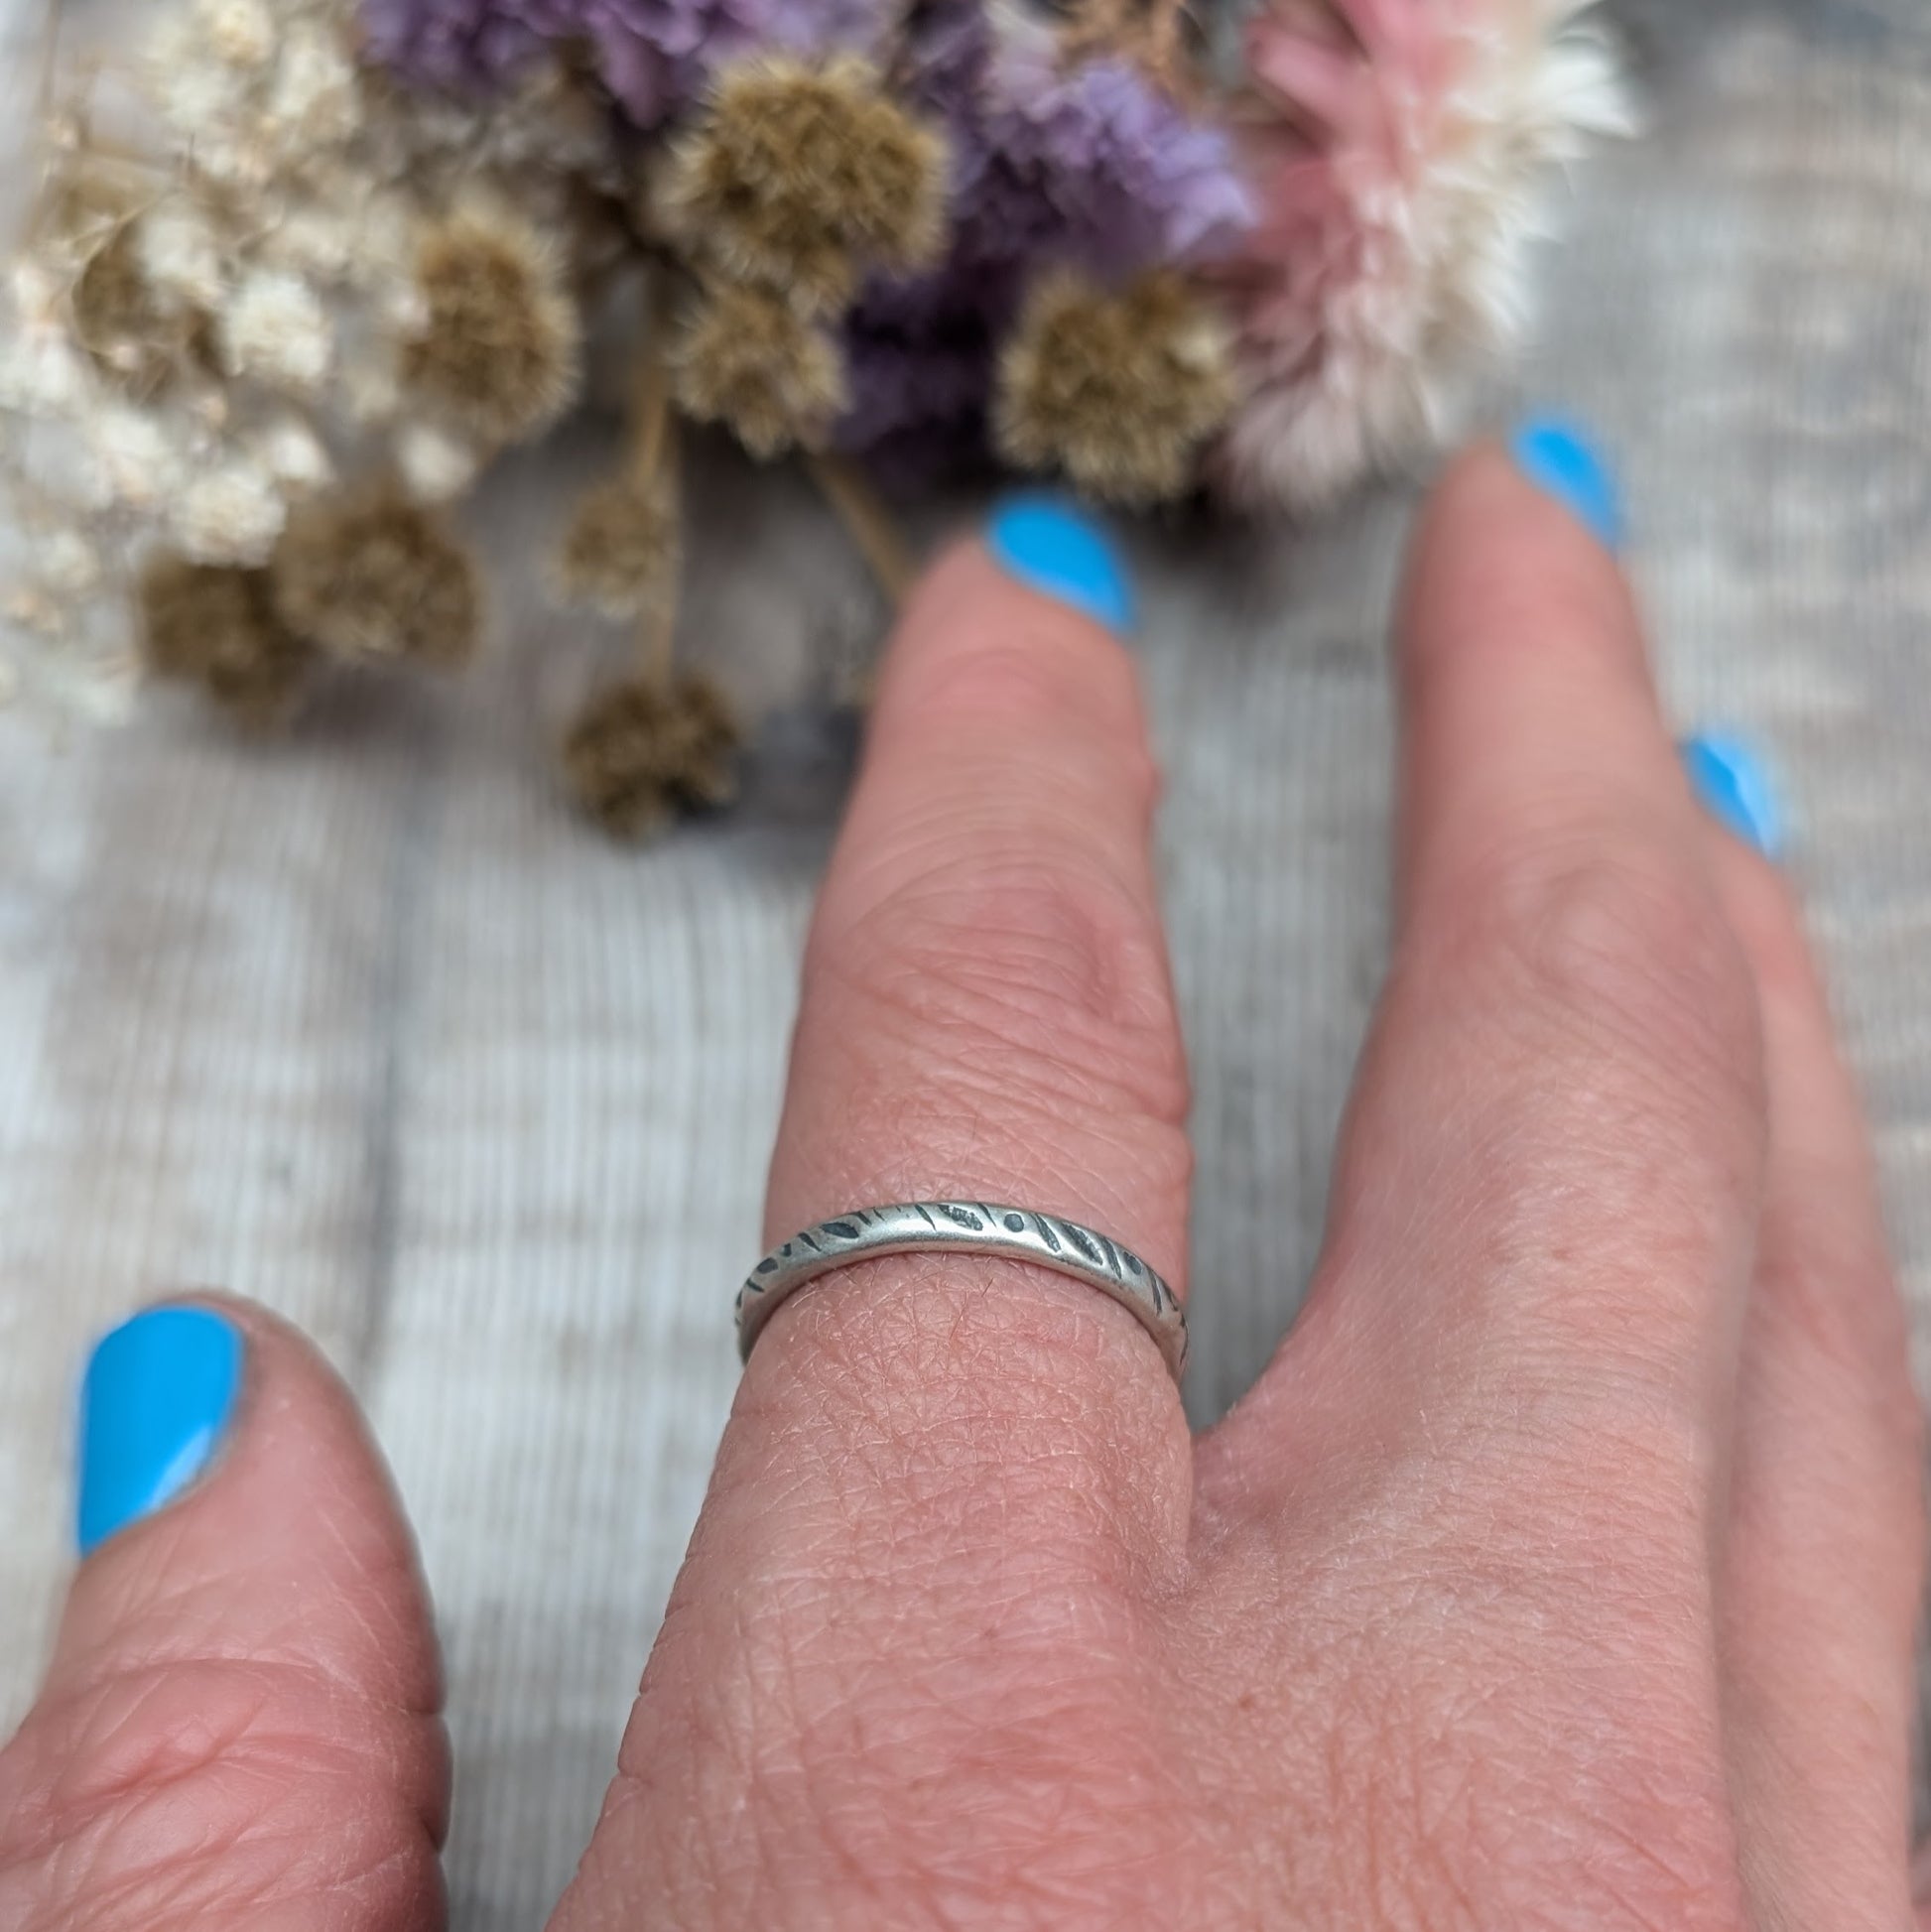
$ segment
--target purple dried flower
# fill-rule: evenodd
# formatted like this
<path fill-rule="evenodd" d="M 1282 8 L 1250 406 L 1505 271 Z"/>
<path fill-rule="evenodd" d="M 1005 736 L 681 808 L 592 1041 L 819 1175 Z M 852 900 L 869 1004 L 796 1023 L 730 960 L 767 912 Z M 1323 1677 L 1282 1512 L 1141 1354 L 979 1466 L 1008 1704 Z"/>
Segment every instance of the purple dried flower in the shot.
<path fill-rule="evenodd" d="M 1150 265 L 1208 258 L 1234 242 L 1254 215 L 1225 134 L 1190 118 L 1131 63 L 1105 56 L 1063 66 L 1057 38 L 1044 26 L 1009 19 L 996 28 L 982 0 L 942 0 L 918 25 L 901 67 L 901 84 L 913 103 L 945 124 L 950 148 L 953 238 L 947 265 L 916 282 L 872 284 L 846 323 L 846 348 L 854 404 L 838 433 L 842 447 L 871 453 L 920 451 L 939 468 L 980 443 L 994 354 L 1034 270 L 1048 263 L 1072 263 L 1110 280 Z"/>
<path fill-rule="evenodd" d="M 539 55 L 549 35 L 543 0 L 362 0 L 361 21 L 368 58 L 412 84 L 463 92 L 493 89 Z"/>
<path fill-rule="evenodd" d="M 573 41 L 592 47 L 600 76 L 635 124 L 651 127 L 698 95 L 717 64 L 756 46 L 775 46 L 803 54 L 874 46 L 884 31 L 882 0 L 362 0 L 362 17 L 369 57 L 413 84 L 467 91 L 490 90 L 550 46 Z"/>
<path fill-rule="evenodd" d="M 985 73 L 985 140 L 993 161 L 984 181 L 988 203 L 971 211 L 982 221 L 1025 222 L 1026 253 L 1074 261 L 1104 274 L 1118 277 L 1147 266 L 1197 261 L 1227 249 L 1254 221 L 1254 205 L 1235 166 L 1231 143 L 1223 129 L 1193 120 L 1128 60 L 1104 55 L 1063 69 L 1050 35 L 1030 26 L 1008 35 Z"/>
<path fill-rule="evenodd" d="M 1016 265 L 955 258 L 942 269 L 916 279 L 872 281 L 845 322 L 844 347 L 852 405 L 837 430 L 839 447 L 866 454 L 876 466 L 904 478 L 956 471 L 983 453 L 985 412 L 998 339 L 1018 305 L 1021 283 Z"/>
<path fill-rule="evenodd" d="M 597 50 L 599 74 L 638 126 L 653 126 L 700 91 L 715 64 L 756 44 L 762 33 L 763 0 L 564 0 L 579 17 L 579 29 Z"/>

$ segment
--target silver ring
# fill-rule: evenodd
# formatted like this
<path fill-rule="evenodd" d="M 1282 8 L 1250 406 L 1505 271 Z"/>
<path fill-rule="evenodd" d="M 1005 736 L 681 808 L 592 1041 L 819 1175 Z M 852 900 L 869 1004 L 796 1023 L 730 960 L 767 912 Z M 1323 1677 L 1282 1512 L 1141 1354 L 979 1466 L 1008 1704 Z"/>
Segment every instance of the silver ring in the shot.
<path fill-rule="evenodd" d="M 1030 1262 L 1092 1286 L 1134 1314 L 1156 1344 L 1177 1383 L 1187 1358 L 1188 1337 L 1184 1313 L 1170 1286 L 1141 1257 L 1108 1237 L 1067 1220 L 1015 1208 L 979 1203 L 930 1202 L 852 1210 L 800 1232 L 762 1259 L 737 1293 L 735 1313 L 740 1354 L 746 1361 L 763 1325 L 790 1294 L 823 1275 L 875 1257 L 929 1251 L 970 1251 Z"/>

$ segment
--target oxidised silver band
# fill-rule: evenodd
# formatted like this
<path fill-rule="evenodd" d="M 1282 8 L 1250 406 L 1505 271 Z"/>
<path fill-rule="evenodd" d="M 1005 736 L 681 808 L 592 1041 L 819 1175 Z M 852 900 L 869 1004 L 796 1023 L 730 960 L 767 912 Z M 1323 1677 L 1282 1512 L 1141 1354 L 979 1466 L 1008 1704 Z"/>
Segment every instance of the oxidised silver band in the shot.
<path fill-rule="evenodd" d="M 740 1355 L 746 1360 L 764 1324 L 788 1295 L 828 1272 L 880 1256 L 930 1251 L 968 1251 L 1030 1262 L 1083 1282 L 1129 1310 L 1153 1338 L 1177 1383 L 1184 1369 L 1189 1345 L 1184 1314 L 1169 1285 L 1136 1254 L 1107 1237 L 1065 1219 L 1014 1208 L 979 1203 L 932 1202 L 853 1210 L 804 1230 L 760 1261 L 737 1294 L 735 1310 Z"/>

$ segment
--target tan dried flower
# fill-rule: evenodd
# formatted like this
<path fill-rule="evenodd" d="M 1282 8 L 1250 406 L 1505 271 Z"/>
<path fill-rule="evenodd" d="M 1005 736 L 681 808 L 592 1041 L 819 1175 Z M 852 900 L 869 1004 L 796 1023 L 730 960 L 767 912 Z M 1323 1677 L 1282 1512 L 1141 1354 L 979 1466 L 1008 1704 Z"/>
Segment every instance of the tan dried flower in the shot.
<path fill-rule="evenodd" d="M 1153 271 L 1115 294 L 1067 271 L 1051 273 L 1035 288 L 1001 356 L 994 401 L 994 431 L 1002 454 L 1024 468 L 1060 467 L 1077 486 L 1099 499 L 1141 506 L 1181 495 L 1194 482 L 1196 458 L 1207 440 L 1226 419 L 1235 398 L 1227 333 L 1218 319 L 1177 273 Z"/>
<path fill-rule="evenodd" d="M 719 78 L 701 128 L 674 152 L 662 192 L 662 215 L 693 250 L 710 255 L 731 276 L 783 289 L 798 305 L 822 314 L 849 301 L 861 264 L 908 272 L 935 261 L 945 238 L 946 154 L 943 139 L 882 92 L 878 71 L 863 60 L 843 56 L 822 64 L 762 56 L 733 65 Z"/>
<path fill-rule="evenodd" d="M 321 650 L 349 659 L 407 660 L 437 668 L 457 667 L 473 653 L 480 627 L 481 595 L 477 573 L 468 553 L 436 515 L 387 488 L 359 496 L 322 500 L 301 508 L 293 516 L 269 566 L 275 608 L 285 625 Z"/>
<path fill-rule="evenodd" d="M 566 289 L 560 259 L 534 227 L 516 215 L 476 205 L 462 209 L 430 230 L 422 241 L 416 271 L 424 308 L 420 332 L 403 346 L 402 380 L 418 399 L 469 435 L 493 445 L 524 439 L 550 425 L 574 399 L 579 381 L 581 348 L 579 315 Z"/>
<path fill-rule="evenodd" d="M 847 402 L 845 371 L 837 344 L 825 330 L 804 319 L 779 296 L 755 288 L 725 283 L 709 289 L 672 352 L 674 388 L 679 405 L 694 419 L 723 423 L 753 454 L 768 459 L 796 445 L 819 447 Z"/>
<path fill-rule="evenodd" d="M 644 678 L 616 684 L 592 696 L 565 742 L 565 758 L 571 785 L 580 807 L 616 837 L 642 840 L 661 830 L 683 811 L 721 806 L 735 796 L 734 756 L 741 734 L 730 706 L 716 686 L 703 676 L 689 675 L 667 684 Z"/>
<path fill-rule="evenodd" d="M 173 556 L 151 562 L 139 583 L 144 663 L 157 676 L 196 684 L 237 720 L 252 728 L 267 728 L 285 720 L 295 704 L 314 661 L 312 652 L 277 619 L 265 571 L 198 565 Z"/>
<path fill-rule="evenodd" d="M 662 469 L 648 478 L 625 471 L 591 488 L 577 504 L 557 557 L 556 576 L 565 600 L 616 619 L 636 616 L 664 594 L 676 577 L 680 552 L 678 501 L 669 470 Z"/>

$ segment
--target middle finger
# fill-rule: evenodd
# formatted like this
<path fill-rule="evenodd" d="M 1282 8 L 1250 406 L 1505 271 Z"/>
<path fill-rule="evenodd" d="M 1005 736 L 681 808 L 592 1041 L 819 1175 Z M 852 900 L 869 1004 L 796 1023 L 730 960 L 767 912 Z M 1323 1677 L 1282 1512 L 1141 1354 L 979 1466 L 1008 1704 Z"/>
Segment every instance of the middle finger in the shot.
<path fill-rule="evenodd" d="M 1216 1453 L 1294 1474 L 1325 1452 L 1457 1426 L 1563 1443 L 1587 1458 L 1616 1446 L 1705 1519 L 1725 1436 L 1760 1197 L 1765 1112 L 1754 986 L 1706 865 L 1701 825 L 1658 710 L 1635 614 L 1612 553 L 1580 515 L 1528 475 L 1519 449 L 1478 451 L 1458 464 L 1433 501 L 1415 547 L 1400 630 L 1405 722 L 1396 955 L 1339 1150 L 1328 1242 L 1302 1322 Z"/>

